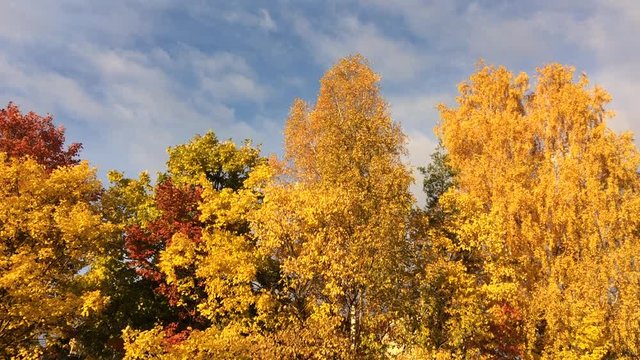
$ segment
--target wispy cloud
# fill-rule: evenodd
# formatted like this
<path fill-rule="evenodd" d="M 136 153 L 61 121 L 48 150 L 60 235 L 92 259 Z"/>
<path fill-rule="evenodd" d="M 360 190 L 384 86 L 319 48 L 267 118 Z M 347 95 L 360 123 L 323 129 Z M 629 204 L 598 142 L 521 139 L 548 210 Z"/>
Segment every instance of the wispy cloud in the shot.
<path fill-rule="evenodd" d="M 328 29 L 317 28 L 308 18 L 298 17 L 294 19 L 294 29 L 322 65 L 326 67 L 340 58 L 350 54 L 359 53 L 368 58 L 376 69 L 389 81 L 404 81 L 412 79 L 428 66 L 429 57 L 420 51 L 412 44 L 406 41 L 384 35 L 373 23 L 366 23 L 354 16 L 339 19 Z"/>
<path fill-rule="evenodd" d="M 223 52 L 209 55 L 197 50 L 189 49 L 181 55 L 198 78 L 198 82 L 202 89 L 210 93 L 213 98 L 221 100 L 232 99 L 238 99 L 258 101 L 262 101 L 268 94 L 267 87 L 258 83 L 253 70 L 242 57 L 228 52 Z"/>
<path fill-rule="evenodd" d="M 637 142 L 640 131 L 640 120 L 636 119 L 640 111 L 636 95 L 640 92 L 640 38 L 634 35 L 640 32 L 640 3 L 633 1 L 622 1 L 612 2 L 601 0 L 597 0 L 592 3 L 593 11 L 590 15 L 581 19 L 577 19 L 569 25 L 569 36 L 591 53 L 597 63 L 590 75 L 595 82 L 603 87 L 612 94 L 614 100 L 611 105 L 618 116 L 609 124 L 618 131 L 632 130 L 636 135 Z"/>
<path fill-rule="evenodd" d="M 187 43 L 172 44 L 159 42 L 154 37 L 162 25 L 159 20 L 165 11 L 174 9 L 175 3 L 118 0 L 102 5 L 75 0 L 28 2 L 10 3 L 0 15 L 0 78 L 0 96 L 5 103 L 12 100 L 28 110 L 54 114 L 59 122 L 65 123 L 71 134 L 78 134 L 85 145 L 84 155 L 103 170 L 110 168 L 124 169 L 131 175 L 139 170 L 148 169 L 154 172 L 163 168 L 166 147 L 185 141 L 196 133 L 214 129 L 221 138 L 243 139 L 278 132 L 271 123 L 251 123 L 237 119 L 237 104 L 259 104 L 268 97 L 269 90 L 258 78 L 256 72 L 243 56 L 233 53 L 233 49 L 198 48 Z M 271 31 L 278 27 L 266 9 L 256 13 L 253 25 Z M 37 57 L 41 48 L 47 49 L 41 57 Z M 257 119 L 255 114 L 246 120 Z M 266 146 L 272 151 L 275 146 Z"/>
<path fill-rule="evenodd" d="M 317 78 L 340 57 L 358 52 L 368 57 L 373 68 L 383 76 L 382 89 L 389 102 L 394 118 L 401 121 L 408 136 L 409 162 L 412 166 L 424 165 L 436 142 L 432 130 L 438 120 L 435 104 L 454 100 L 457 84 L 473 72 L 473 64 L 481 57 L 492 63 L 503 64 L 515 71 L 533 72 L 535 67 L 553 60 L 574 65 L 612 93 L 618 118 L 611 123 L 616 129 L 640 131 L 640 122 L 633 119 L 640 110 L 635 99 L 640 87 L 640 38 L 631 35 L 640 32 L 640 4 L 631 0 L 615 1 L 595 0 L 560 2 L 549 0 L 523 3 L 487 1 L 437 1 L 331 0 L 321 3 L 278 0 L 257 6 L 248 0 L 234 2 L 115 0 L 103 4 L 78 0 L 32 0 L 6 3 L 0 15 L 0 102 L 16 101 L 26 109 L 52 114 L 69 128 L 70 140 L 85 142 L 85 156 L 103 169 L 120 168 L 131 174 L 143 169 L 160 170 L 165 159 L 164 148 L 212 128 L 223 138 L 252 138 L 264 144 L 268 152 L 277 152 L 282 142 L 281 130 L 291 100 L 297 95 L 312 100 L 317 91 Z"/>
<path fill-rule="evenodd" d="M 234 10 L 223 12 L 223 19 L 230 23 L 253 27 L 257 27 L 267 31 L 274 31 L 277 29 L 277 25 L 271 16 L 269 10 L 262 8 L 257 11 L 239 10 Z"/>
<path fill-rule="evenodd" d="M 156 1 L 126 0 L 115 0 L 107 2 L 89 2 L 81 0 L 26 0 L 8 2 L 4 3 L 0 16 L 0 37 L 18 44 L 37 43 L 62 44 L 90 40 L 107 41 L 113 44 L 129 44 L 141 36 L 145 36 L 154 30 L 154 24 L 159 13 L 174 6 L 171 1 L 160 0 Z"/>

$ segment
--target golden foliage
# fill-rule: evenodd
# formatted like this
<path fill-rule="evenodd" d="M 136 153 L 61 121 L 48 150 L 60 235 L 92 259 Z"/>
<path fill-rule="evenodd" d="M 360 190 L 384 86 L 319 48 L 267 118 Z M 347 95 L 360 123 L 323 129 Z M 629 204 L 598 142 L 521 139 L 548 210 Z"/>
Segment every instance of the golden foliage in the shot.
<path fill-rule="evenodd" d="M 284 288 L 280 297 L 289 326 L 314 329 L 314 334 L 323 334 L 320 348 L 316 347 L 317 335 L 302 339 L 306 344 L 283 342 L 282 347 L 290 346 L 303 354 L 310 349 L 321 358 L 332 357 L 371 357 L 383 354 L 401 302 L 396 284 L 403 281 L 406 224 L 412 201 L 408 188 L 412 180 L 408 170 L 401 161 L 405 139 L 398 125 L 390 118 L 386 104 L 379 95 L 378 75 L 371 71 L 361 56 L 342 59 L 322 78 L 317 102 L 312 109 L 300 100 L 294 102 L 285 130 L 285 158 L 289 163 L 265 190 L 264 202 L 253 221 L 261 253 L 278 261 Z"/>
<path fill-rule="evenodd" d="M 89 265 L 103 253 L 106 242 L 113 229 L 109 224 L 104 222 L 94 204 L 102 188 L 93 171 L 85 161 L 75 166 L 57 168 L 49 173 L 45 167 L 30 159 L 8 159 L 0 152 L 0 260 L 0 355 L 25 357 L 27 352 L 40 351 L 39 338 L 44 340 L 46 348 L 56 346 L 58 339 L 67 339 L 75 320 L 105 301 L 98 292 L 84 293 L 89 275 L 80 273 L 82 269 Z"/>
<path fill-rule="evenodd" d="M 413 179 L 404 161 L 405 137 L 380 94 L 379 77 L 361 56 L 343 58 L 323 76 L 315 105 L 295 99 L 285 126 L 285 159 L 266 161 L 248 141 L 241 146 L 218 140 L 212 132 L 170 149 L 167 169 L 154 188 L 145 172 L 136 181 L 114 171 L 108 175 L 113 186 L 105 192 L 86 163 L 50 169 L 28 158 L 17 160 L 0 153 L 0 356 L 29 359 L 89 354 L 86 348 L 93 324 L 109 340 L 124 327 L 119 350 L 98 349 L 94 354 L 121 353 L 128 359 L 640 359 L 640 216 L 640 155 L 629 133 L 618 134 L 607 128 L 609 95 L 582 75 L 576 79 L 573 68 L 553 63 L 537 70 L 534 77 L 482 64 L 460 88 L 455 107 L 440 106 L 441 121 L 436 131 L 443 146 L 425 170 L 425 188 L 433 191 L 424 210 L 418 209 L 408 189 Z M 110 329 L 109 316 L 118 316 L 118 326 Z M 137 302 L 118 307 L 132 293 Z"/>
<path fill-rule="evenodd" d="M 523 357 L 570 358 L 636 357 L 640 355 L 635 335 L 640 331 L 640 323 L 629 318 L 629 307 L 638 307 L 637 289 L 628 282 L 637 284 L 638 269 L 635 264 L 638 245 L 639 176 L 640 157 L 629 134 L 617 135 L 606 127 L 606 119 L 612 115 L 604 109 L 611 97 L 599 87 L 589 88 L 586 75 L 574 82 L 574 69 L 555 64 L 538 69 L 534 91 L 528 93 L 529 83 L 526 73 L 515 77 L 504 68 L 494 68 L 482 65 L 469 81 L 461 84 L 456 108 L 440 107 L 442 122 L 437 130 L 449 155 L 450 164 L 457 172 L 458 188 L 450 192 L 442 202 L 453 204 L 464 221 L 452 229 L 458 240 L 480 255 L 481 269 L 475 270 L 481 289 L 492 302 L 508 304 L 521 317 L 509 327 Z M 486 321 L 498 324 L 504 321 L 488 307 Z"/>

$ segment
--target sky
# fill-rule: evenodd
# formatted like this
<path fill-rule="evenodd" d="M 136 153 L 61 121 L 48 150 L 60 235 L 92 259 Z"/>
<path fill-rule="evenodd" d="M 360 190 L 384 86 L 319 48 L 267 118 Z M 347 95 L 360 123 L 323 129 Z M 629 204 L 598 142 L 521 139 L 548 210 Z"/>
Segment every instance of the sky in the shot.
<path fill-rule="evenodd" d="M 282 131 L 291 102 L 298 97 L 313 103 L 318 91 L 320 76 L 340 58 L 357 52 L 367 57 L 374 70 L 382 76 L 381 88 L 395 120 L 400 122 L 408 138 L 408 163 L 413 167 L 425 165 L 437 143 L 433 128 L 438 122 L 437 103 L 454 105 L 457 84 L 469 77 L 479 59 L 518 72 L 535 73 L 535 68 L 554 61 L 574 66 L 612 94 L 614 100 L 610 107 L 618 114 L 609 124 L 617 131 L 631 130 L 640 134 L 640 121 L 633 118 L 640 109 L 640 27 L 640 0 L 549 0 L 527 1 L 513 0 L 443 1 L 335 0 L 320 1 L 292 0 L 247 1 L 163 0 L 0 0 L 0 107 L 13 100 L 23 110 L 53 115 L 55 123 L 65 125 L 68 140 L 84 144 L 82 156 L 97 168 L 102 179 L 108 169 L 119 169 L 132 178 L 144 169 L 153 174 L 164 169 L 167 147 L 183 143 L 212 129 L 220 139 L 253 140 L 266 155 L 282 153 Z M 419 174 L 413 189 L 420 199 Z"/>

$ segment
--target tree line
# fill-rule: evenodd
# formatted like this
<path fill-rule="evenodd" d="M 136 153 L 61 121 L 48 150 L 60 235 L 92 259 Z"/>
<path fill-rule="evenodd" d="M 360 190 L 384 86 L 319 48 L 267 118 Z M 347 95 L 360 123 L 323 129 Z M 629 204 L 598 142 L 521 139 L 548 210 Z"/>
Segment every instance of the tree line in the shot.
<path fill-rule="evenodd" d="M 166 169 L 154 180 L 145 172 L 135 179 L 111 170 L 106 187 L 96 178 L 96 170 L 79 158 L 80 144 L 65 145 L 64 129 L 54 126 L 52 117 L 23 112 L 13 103 L 0 111 L 0 357 L 23 359 L 631 359 L 640 358 L 640 157 L 630 133 L 618 134 L 608 128 L 610 94 L 567 66 L 551 64 L 537 69 L 533 77 L 482 63 L 460 86 L 454 107 L 440 106 L 436 135 L 441 143 L 426 167 L 420 168 L 427 202 L 419 205 L 408 189 L 415 178 L 404 160 L 406 137 L 380 94 L 379 79 L 362 56 L 355 55 L 339 60 L 323 77 L 315 104 L 294 100 L 285 125 L 283 158 L 264 157 L 250 141 L 239 144 L 218 139 L 213 132 L 195 136 L 188 143 L 169 148 Z"/>

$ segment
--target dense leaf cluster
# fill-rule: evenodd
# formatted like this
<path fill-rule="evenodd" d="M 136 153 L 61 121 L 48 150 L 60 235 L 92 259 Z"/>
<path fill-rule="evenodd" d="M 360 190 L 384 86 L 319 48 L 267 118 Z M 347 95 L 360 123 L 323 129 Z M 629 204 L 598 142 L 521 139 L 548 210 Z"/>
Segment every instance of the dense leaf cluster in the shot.
<path fill-rule="evenodd" d="M 319 95 L 314 105 L 295 99 L 286 122 L 284 159 L 265 159 L 249 141 L 241 145 L 219 139 L 211 132 L 168 150 L 167 169 L 154 181 L 144 172 L 136 180 L 116 171 L 109 172 L 110 185 L 104 189 L 87 163 L 78 161 L 79 143 L 64 149 L 64 130 L 52 126 L 52 118 L 22 113 L 13 103 L 0 112 L 0 358 L 33 359 L 632 359 L 640 357 L 640 200 L 640 155 L 630 134 L 617 135 L 607 127 L 609 95 L 599 87 L 590 87 L 585 75 L 576 80 L 572 68 L 554 64 L 539 69 L 532 83 L 527 75 L 481 64 L 468 81 L 461 83 L 455 107 L 440 106 L 440 122 L 436 130 L 441 145 L 421 171 L 427 203 L 418 205 L 409 191 L 413 174 L 404 161 L 406 138 L 380 95 L 379 78 L 360 55 L 342 59 L 321 78 Z"/>

